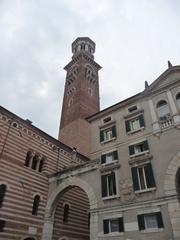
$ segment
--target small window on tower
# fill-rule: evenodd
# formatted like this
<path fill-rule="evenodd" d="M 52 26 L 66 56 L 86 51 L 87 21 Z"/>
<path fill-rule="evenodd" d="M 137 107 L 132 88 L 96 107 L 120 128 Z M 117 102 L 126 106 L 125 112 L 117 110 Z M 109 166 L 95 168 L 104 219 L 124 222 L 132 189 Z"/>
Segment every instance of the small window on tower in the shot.
<path fill-rule="evenodd" d="M 88 93 L 91 97 L 93 95 L 93 91 L 92 88 L 88 88 Z"/>
<path fill-rule="evenodd" d="M 73 98 L 70 98 L 68 103 L 68 107 L 70 107 L 73 103 Z"/>

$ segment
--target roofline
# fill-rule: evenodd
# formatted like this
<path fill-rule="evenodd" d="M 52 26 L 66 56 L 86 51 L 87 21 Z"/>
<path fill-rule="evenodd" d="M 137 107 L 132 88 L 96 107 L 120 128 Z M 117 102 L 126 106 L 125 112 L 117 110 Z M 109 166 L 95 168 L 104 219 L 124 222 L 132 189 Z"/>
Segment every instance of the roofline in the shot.
<path fill-rule="evenodd" d="M 104 113 L 108 111 L 110 112 L 114 110 L 114 108 L 116 109 L 120 107 L 120 105 L 124 103 L 124 104 L 129 101 L 140 96 L 142 93 L 141 91 L 140 93 L 138 93 L 132 96 L 117 103 L 98 112 L 86 118 L 86 120 L 90 122 L 98 118 L 99 114 L 100 116 Z"/>
<path fill-rule="evenodd" d="M 50 140 L 51 141 L 59 147 L 60 147 L 67 151 L 71 151 L 72 152 L 73 150 L 74 149 L 69 146 L 63 143 L 57 139 L 48 134 L 42 130 L 38 128 L 32 124 L 30 124 L 25 120 L 22 118 L 18 116 L 12 112 L 8 110 L 0 105 L 0 112 L 5 114 L 9 116 L 11 119 L 15 121 L 17 119 L 28 128 L 32 128 L 35 131 L 42 135 L 44 135 L 45 138 L 49 138 Z M 77 155 L 84 159 L 85 161 L 89 161 L 89 158 L 78 152 L 77 151 Z"/>
<path fill-rule="evenodd" d="M 143 90 L 143 91 L 136 94 L 115 104 L 100 111 L 86 118 L 86 120 L 90 122 L 98 118 L 98 117 L 102 117 L 103 114 L 105 114 L 105 112 L 110 112 L 119 108 L 120 106 L 121 108 L 121 104 L 125 104 L 131 100 L 135 98 L 135 99 L 141 96 L 145 97 L 147 92 L 148 94 L 148 91 L 152 89 L 152 88 L 156 83 L 158 81 L 161 79 L 173 70 L 178 70 L 180 69 L 180 65 L 176 65 L 168 68 L 157 78 L 149 85 L 147 89 Z"/>

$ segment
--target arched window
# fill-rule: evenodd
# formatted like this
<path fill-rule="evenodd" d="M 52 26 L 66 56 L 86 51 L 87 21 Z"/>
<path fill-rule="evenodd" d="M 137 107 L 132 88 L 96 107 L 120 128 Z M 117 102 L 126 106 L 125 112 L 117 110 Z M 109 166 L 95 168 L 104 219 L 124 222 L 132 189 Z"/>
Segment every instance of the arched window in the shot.
<path fill-rule="evenodd" d="M 179 110 L 180 108 L 180 92 L 176 95 L 176 99 Z"/>
<path fill-rule="evenodd" d="M 26 156 L 25 165 L 25 166 L 29 167 L 30 162 L 32 155 L 33 154 L 29 151 L 28 151 Z"/>
<path fill-rule="evenodd" d="M 32 166 L 31 168 L 35 170 L 36 170 L 38 161 L 38 156 L 36 155 L 33 157 Z"/>
<path fill-rule="evenodd" d="M 43 157 L 40 161 L 39 168 L 39 172 L 42 172 L 43 167 L 45 159 Z"/>
<path fill-rule="evenodd" d="M 69 205 L 67 204 L 64 205 L 64 209 L 63 222 L 66 223 L 68 222 L 69 209 Z"/>
<path fill-rule="evenodd" d="M 164 100 L 162 100 L 158 102 L 157 105 L 158 114 L 160 119 L 163 120 L 165 117 L 170 116 L 170 113 L 168 105 L 166 101 Z"/>
<path fill-rule="evenodd" d="M 38 210 L 40 201 L 40 196 L 38 195 L 37 194 L 34 198 L 32 210 L 32 215 L 37 215 L 38 214 Z"/>
<path fill-rule="evenodd" d="M 6 190 L 6 185 L 5 184 L 1 184 L 0 187 L 0 209 L 2 207 L 5 194 Z"/>

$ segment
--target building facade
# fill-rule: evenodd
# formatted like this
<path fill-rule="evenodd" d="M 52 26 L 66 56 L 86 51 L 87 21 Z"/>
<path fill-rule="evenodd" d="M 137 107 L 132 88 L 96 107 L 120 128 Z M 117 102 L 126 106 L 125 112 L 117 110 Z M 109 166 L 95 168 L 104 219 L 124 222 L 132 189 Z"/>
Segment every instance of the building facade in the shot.
<path fill-rule="evenodd" d="M 99 92 L 98 71 L 100 67 L 94 60 L 95 44 L 88 38 L 77 38 L 72 45 L 73 55 L 72 61 L 65 68 L 67 72 L 59 137 L 60 141 L 55 139 L 33 126 L 28 120 L 24 120 L 0 107 L 0 166 L 2 170 L 0 176 L 0 239 L 34 240 L 38 239 L 49 240 L 70 240 L 81 239 L 102 240 L 108 239 L 135 240 L 143 239 L 154 240 L 180 240 L 180 148 L 179 144 L 180 136 L 180 66 L 174 66 L 169 62 L 168 69 L 164 72 L 149 86 L 146 81 L 144 91 L 133 96 L 103 110 L 99 112 Z"/>

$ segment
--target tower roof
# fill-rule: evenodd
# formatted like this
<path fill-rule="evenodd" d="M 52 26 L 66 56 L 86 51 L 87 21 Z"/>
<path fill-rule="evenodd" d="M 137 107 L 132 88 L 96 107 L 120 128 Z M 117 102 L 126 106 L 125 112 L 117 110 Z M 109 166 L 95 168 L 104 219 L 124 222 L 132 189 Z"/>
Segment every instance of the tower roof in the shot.
<path fill-rule="evenodd" d="M 91 58 L 94 58 L 93 54 L 95 53 L 95 46 L 96 46 L 94 42 L 88 37 L 79 37 L 72 43 L 72 47 L 73 57 L 80 53 L 84 53 L 88 54 Z"/>

